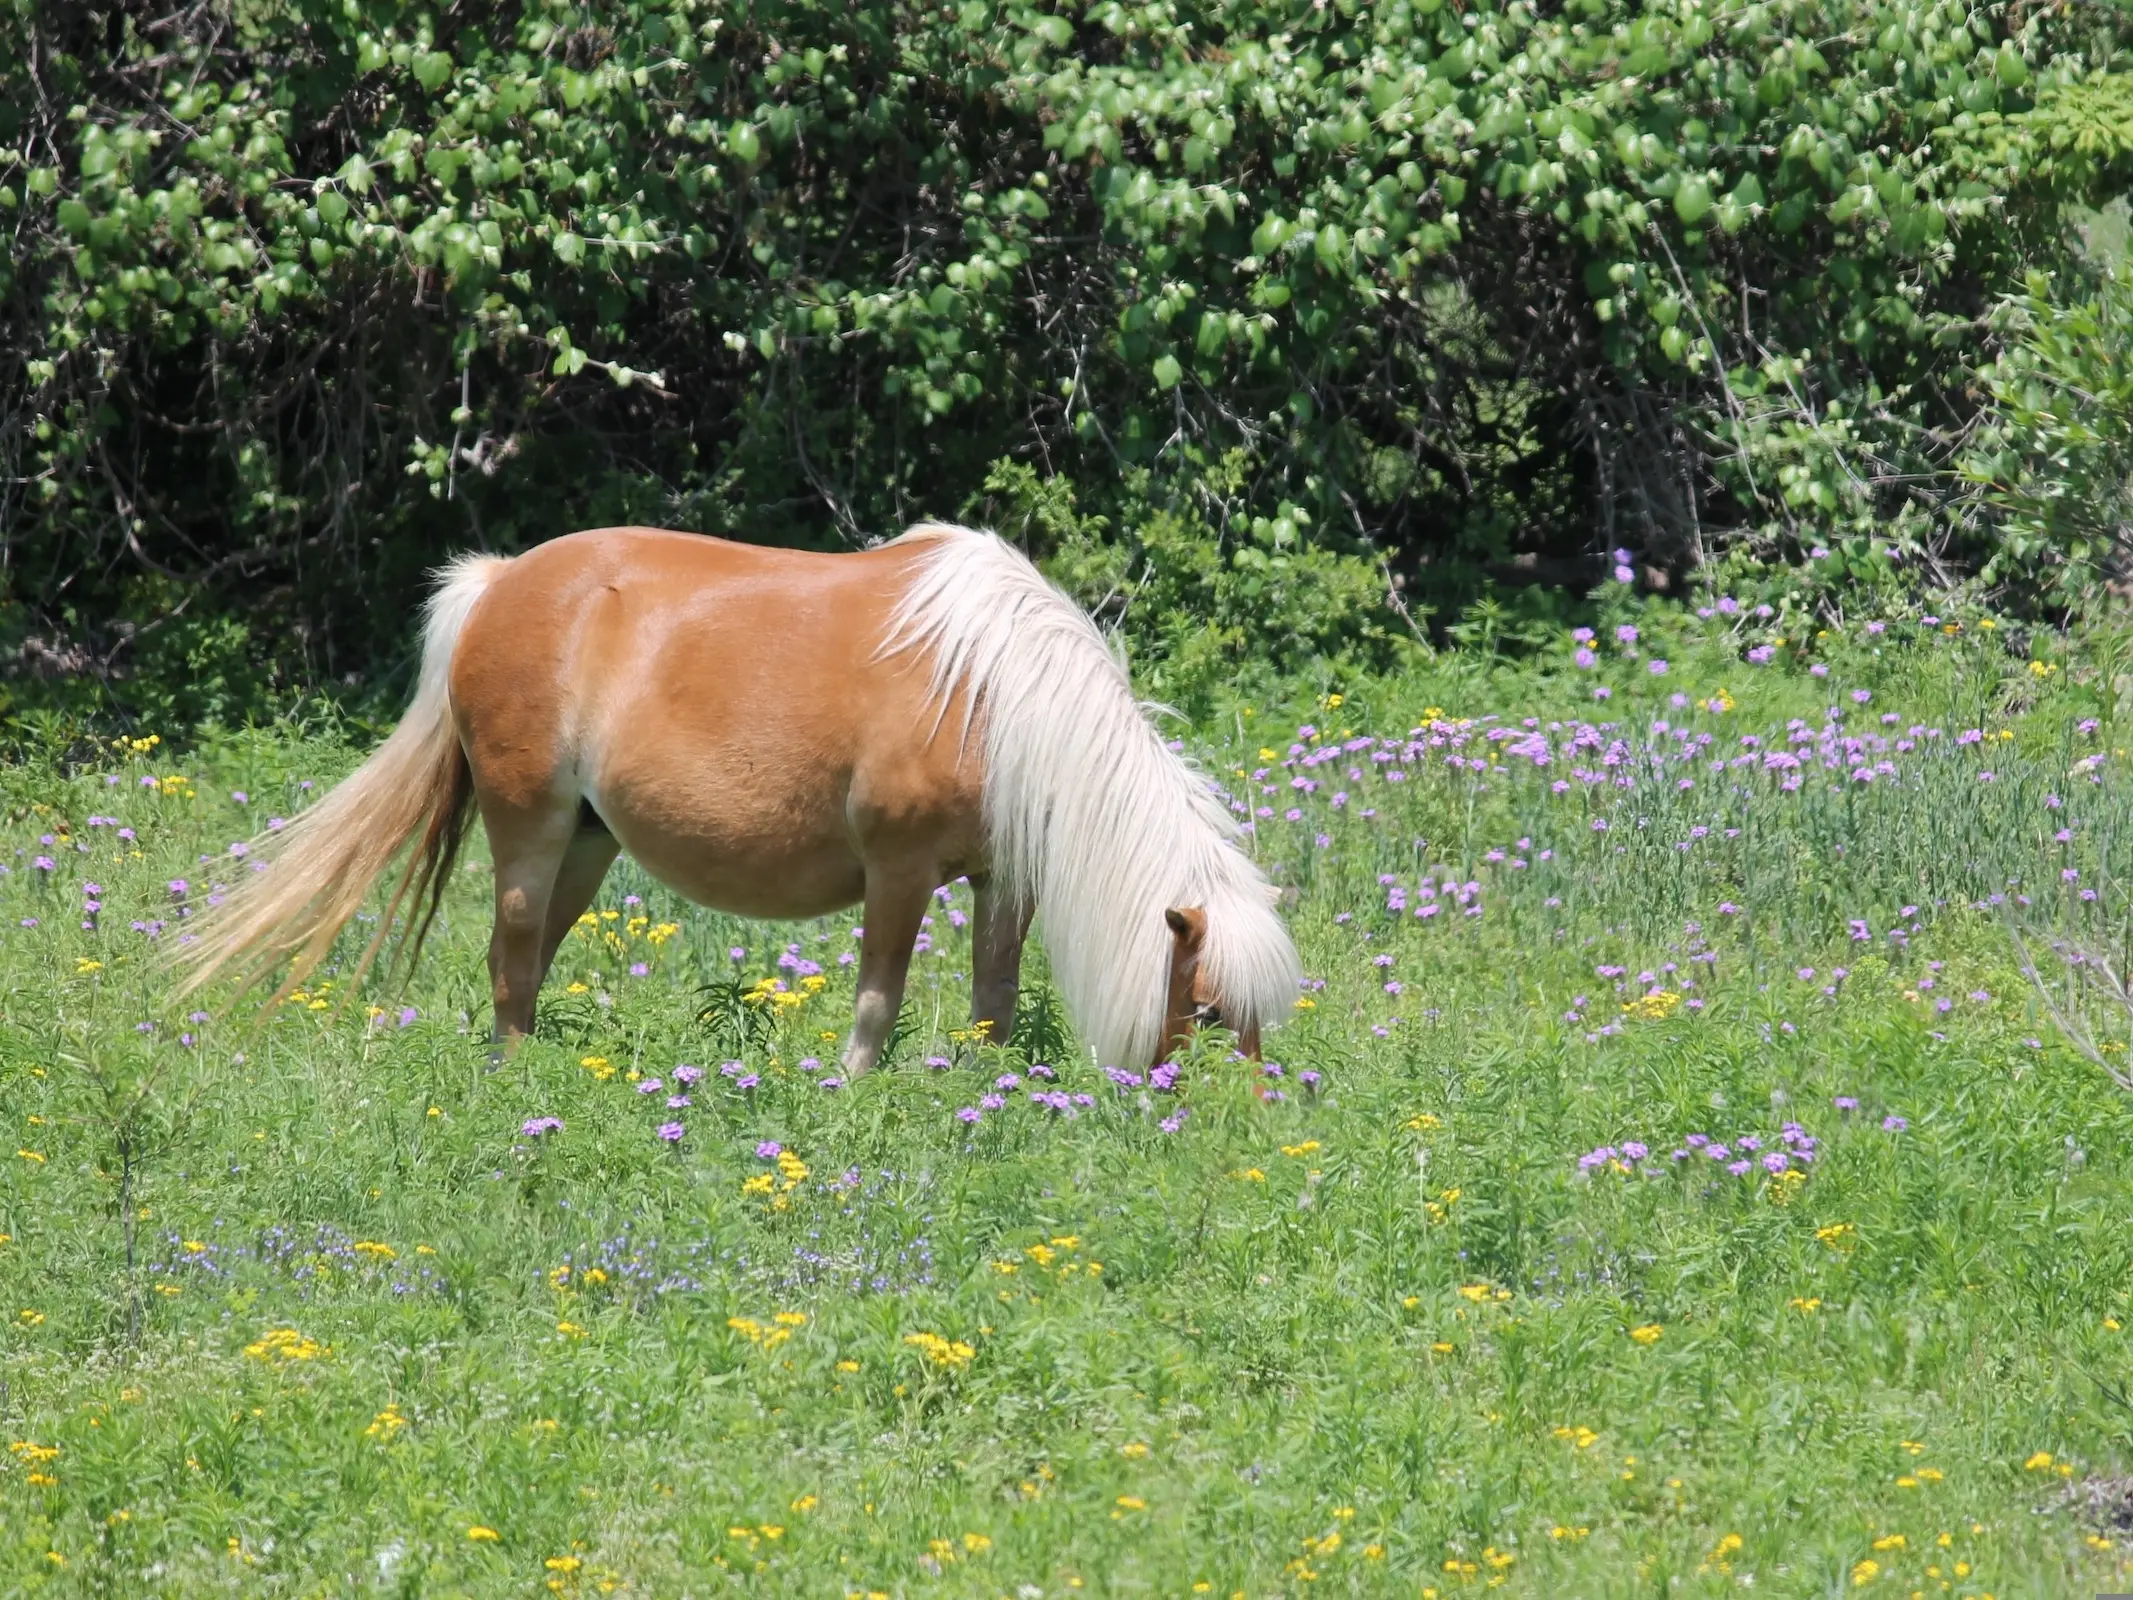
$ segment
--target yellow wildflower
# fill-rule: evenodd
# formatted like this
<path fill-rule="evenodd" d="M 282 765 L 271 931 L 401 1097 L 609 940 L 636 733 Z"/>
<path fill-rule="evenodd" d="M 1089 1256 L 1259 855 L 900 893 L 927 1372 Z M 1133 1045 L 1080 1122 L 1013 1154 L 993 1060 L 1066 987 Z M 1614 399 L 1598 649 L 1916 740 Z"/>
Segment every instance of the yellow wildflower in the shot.
<path fill-rule="evenodd" d="M 905 1336 L 903 1342 L 918 1349 L 925 1358 L 935 1366 L 951 1370 L 959 1370 L 973 1360 L 976 1352 L 972 1346 L 962 1341 L 952 1341 L 930 1332 L 916 1332 Z"/>
<path fill-rule="evenodd" d="M 244 1353 L 247 1357 L 270 1364 L 282 1364 L 312 1360 L 325 1352 L 325 1348 L 315 1341 L 304 1336 L 294 1328 L 283 1327 L 270 1330 L 259 1340 L 245 1347 Z"/>
<path fill-rule="evenodd" d="M 390 1404 L 377 1414 L 373 1421 L 365 1430 L 366 1436 L 378 1438 L 389 1438 L 408 1423 L 396 1404 Z"/>

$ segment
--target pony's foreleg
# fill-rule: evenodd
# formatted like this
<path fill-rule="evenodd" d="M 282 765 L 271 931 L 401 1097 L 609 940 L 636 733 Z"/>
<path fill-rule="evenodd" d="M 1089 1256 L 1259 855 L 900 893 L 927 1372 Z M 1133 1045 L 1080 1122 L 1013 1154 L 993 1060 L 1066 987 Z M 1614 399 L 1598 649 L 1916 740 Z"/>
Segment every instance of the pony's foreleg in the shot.
<path fill-rule="evenodd" d="M 1013 1030 L 1018 999 L 1020 966 L 1033 908 L 988 880 L 977 883 L 973 924 L 973 971 L 972 1026 L 995 1043 L 1006 1043 Z"/>
<path fill-rule="evenodd" d="M 864 906 L 864 928 L 852 1033 L 842 1059 L 847 1075 L 857 1076 L 873 1068 L 900 1011 L 914 945 L 936 875 L 930 871 L 888 870 L 869 866 Z"/>

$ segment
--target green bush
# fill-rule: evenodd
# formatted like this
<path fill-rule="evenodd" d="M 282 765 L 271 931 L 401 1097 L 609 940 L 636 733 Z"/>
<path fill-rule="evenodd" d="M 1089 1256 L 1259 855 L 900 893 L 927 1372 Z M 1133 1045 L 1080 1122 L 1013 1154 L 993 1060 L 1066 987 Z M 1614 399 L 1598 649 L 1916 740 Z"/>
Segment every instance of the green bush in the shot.
<path fill-rule="evenodd" d="M 1124 495 L 1125 527 L 1116 533 L 1103 515 L 1078 515 L 1072 489 L 1060 479 L 1044 480 L 1020 463 L 1003 459 L 988 476 L 979 509 L 990 524 L 1029 545 L 1050 577 L 1126 639 L 1140 679 L 1157 698 L 1196 718 L 1213 706 L 1219 689 L 1254 693 L 1283 675 L 1383 669 L 1395 660 L 1399 644 L 1386 573 L 1365 559 L 1310 542 L 1308 511 L 1284 503 L 1273 517 L 1250 517 L 1242 537 L 1226 537 L 1199 509 L 1151 504 L 1149 473 L 1133 473 Z M 1240 494 L 1248 478 L 1243 452 L 1233 452 L 1197 485 L 1197 499 L 1211 505 Z"/>
<path fill-rule="evenodd" d="M 1191 613 L 1170 655 L 1213 664 L 1333 648 L 1382 560 L 1439 613 L 1455 614 L 1513 562 L 1579 588 L 1617 545 L 1675 573 L 1728 548 L 1780 563 L 1831 537 L 1958 566 L 1990 553 L 1951 467 L 1975 410 L 1967 376 L 1981 316 L 2022 271 L 2063 262 L 2060 207 L 2121 182 L 2130 138 L 2116 13 L 1947 0 L 1598 0 L 1272 4 L 1257 0 L 853 6 L 809 0 L 623 0 L 608 6 L 283 0 L 172 11 L 0 2 L 0 207 L 14 233 L 0 272 L 0 569 L 21 633 L 142 671 L 119 626 L 143 574 L 199 591 L 187 612 L 243 615 L 264 675 L 333 679 L 397 647 L 421 572 L 455 547 L 515 548 L 592 521 L 645 519 L 757 539 L 839 546 L 967 502 L 1002 457 L 1076 484 L 1084 508 L 1145 547 L 1161 607 Z M 1215 537 L 1244 617 L 1190 611 L 1217 582 L 1170 546 Z M 1333 616 L 1272 616 L 1269 605 L 1330 606 Z M 1192 534 L 1141 534 L 1163 510 Z"/>
<path fill-rule="evenodd" d="M 2092 273 L 2053 278 L 2037 272 L 1999 308 L 2005 348 L 1980 374 L 1994 402 L 1991 419 L 1967 457 L 1965 466 L 1999 516 L 2000 538 L 1987 575 L 2008 582 L 2025 582 L 2069 602 L 2090 598 L 2097 580 L 2124 582 L 2133 563 L 2133 369 L 2133 267 L 2121 258 Z"/>

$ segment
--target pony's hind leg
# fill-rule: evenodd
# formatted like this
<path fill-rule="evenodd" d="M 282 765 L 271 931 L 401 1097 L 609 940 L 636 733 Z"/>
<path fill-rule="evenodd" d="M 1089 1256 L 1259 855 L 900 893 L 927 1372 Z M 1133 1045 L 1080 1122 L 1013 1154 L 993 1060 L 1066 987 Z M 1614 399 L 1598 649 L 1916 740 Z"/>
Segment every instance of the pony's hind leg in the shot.
<path fill-rule="evenodd" d="M 863 937 L 852 1033 L 843 1056 L 844 1069 L 854 1077 L 873 1068 L 900 1011 L 914 945 L 937 874 L 933 869 L 871 863 L 867 866 Z"/>
<path fill-rule="evenodd" d="M 603 824 L 586 825 L 583 820 L 567 845 L 551 889 L 542 941 L 539 980 L 544 982 L 561 944 L 590 905 L 621 847 Z"/>
<path fill-rule="evenodd" d="M 995 1043 L 1005 1044 L 1012 1034 L 1018 1001 L 1020 965 L 1033 910 L 1027 904 L 1012 897 L 989 879 L 977 883 L 972 933 L 973 945 L 972 1025 Z"/>
<path fill-rule="evenodd" d="M 536 808 L 508 808 L 484 802 L 483 813 L 495 867 L 495 918 L 489 957 L 494 1011 L 493 1040 L 505 1053 L 533 1029 L 535 1000 L 552 950 L 546 940 L 551 903 L 577 827 L 574 803 Z"/>

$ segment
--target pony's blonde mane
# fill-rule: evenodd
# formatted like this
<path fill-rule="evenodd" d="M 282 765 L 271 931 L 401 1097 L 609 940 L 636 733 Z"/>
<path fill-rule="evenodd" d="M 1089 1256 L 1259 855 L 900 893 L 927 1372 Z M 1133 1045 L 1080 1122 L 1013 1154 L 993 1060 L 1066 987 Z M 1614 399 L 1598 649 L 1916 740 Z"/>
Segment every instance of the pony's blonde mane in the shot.
<path fill-rule="evenodd" d="M 1274 1024 L 1288 1015 L 1298 988 L 1299 962 L 1263 873 L 1237 845 L 1238 831 L 1203 776 L 1164 744 L 1098 628 L 1018 551 L 992 533 L 924 523 L 896 542 L 921 544 L 914 577 L 892 614 L 881 656 L 921 649 L 931 653 L 931 691 L 942 718 L 957 687 L 965 689 L 964 738 L 977 732 L 983 764 L 983 814 L 993 880 L 1037 905 L 1050 962 L 1069 1010 L 1100 1062 L 1137 1065 L 1153 1059 L 1161 1040 L 1172 938 L 1163 914 L 1168 907 L 1201 906 L 1209 923 L 1201 963 L 1226 1023 L 1236 1029 Z"/>

